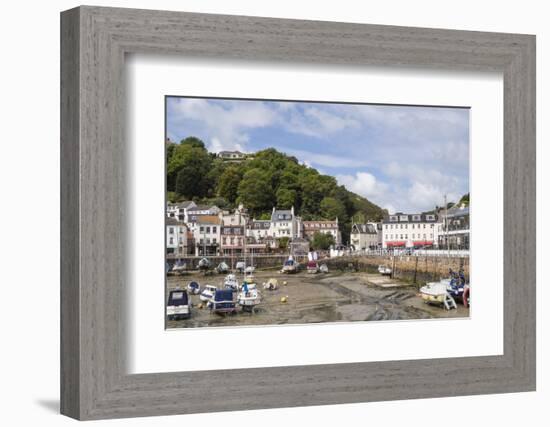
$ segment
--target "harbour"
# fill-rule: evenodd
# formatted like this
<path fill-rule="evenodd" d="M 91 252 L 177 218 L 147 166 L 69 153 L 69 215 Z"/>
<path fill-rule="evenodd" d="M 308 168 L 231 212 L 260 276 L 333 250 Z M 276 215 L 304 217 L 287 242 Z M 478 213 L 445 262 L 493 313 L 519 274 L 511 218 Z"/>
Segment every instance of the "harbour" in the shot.
<path fill-rule="evenodd" d="M 311 323 L 397 320 L 469 317 L 469 308 L 459 303 L 451 311 L 438 304 L 428 304 L 421 298 L 420 290 L 427 282 L 420 277 L 428 277 L 438 281 L 446 275 L 417 269 L 417 283 L 412 280 L 415 271 L 404 270 L 406 258 L 394 260 L 395 265 L 402 266 L 399 274 L 388 276 L 381 275 L 374 266 L 378 262 L 387 262 L 385 258 L 365 257 L 352 259 L 341 257 L 338 261 L 327 259 L 328 273 L 309 274 L 305 266 L 294 274 L 283 274 L 278 267 L 258 269 L 254 271 L 254 281 L 260 293 L 260 303 L 252 310 L 237 309 L 231 313 L 215 313 L 205 301 L 201 301 L 200 294 L 189 294 L 190 315 L 187 319 L 167 320 L 166 329 L 178 328 L 307 324 Z M 206 274 L 197 270 L 191 270 L 181 274 L 167 276 L 167 294 L 176 289 L 185 289 L 190 282 L 197 282 L 202 289 L 209 285 L 221 290 L 224 286 L 225 275 L 212 272 Z M 274 290 L 264 289 L 264 285 L 271 280 L 277 284 Z M 444 269 L 447 265 L 442 258 L 431 263 Z M 460 259 L 447 259 L 453 265 L 460 265 Z M 236 273 L 238 283 L 243 283 L 244 275 Z M 423 266 L 429 265 L 424 261 Z"/>

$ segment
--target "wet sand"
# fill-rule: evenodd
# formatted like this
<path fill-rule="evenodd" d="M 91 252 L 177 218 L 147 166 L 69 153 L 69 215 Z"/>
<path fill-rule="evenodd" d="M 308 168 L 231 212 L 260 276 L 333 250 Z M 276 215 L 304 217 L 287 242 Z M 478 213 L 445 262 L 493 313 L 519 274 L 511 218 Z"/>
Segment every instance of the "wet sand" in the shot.
<path fill-rule="evenodd" d="M 189 296 L 192 302 L 191 318 L 182 320 L 167 322 L 167 328 L 175 328 L 291 324 L 385 320 L 396 320 L 469 317 L 469 309 L 460 304 L 456 310 L 445 310 L 441 306 L 425 304 L 419 296 L 416 287 L 375 274 L 359 273 L 348 273 L 309 274 L 304 271 L 290 275 L 282 274 L 277 271 L 263 271 L 255 273 L 257 285 L 263 300 L 254 313 L 243 312 L 239 307 L 236 314 L 228 315 L 213 314 L 208 308 L 199 309 L 201 302 L 198 295 Z M 190 281 L 197 281 L 201 286 L 201 290 L 207 283 L 222 289 L 225 275 L 215 275 L 205 276 L 197 271 L 179 276 L 169 276 L 167 282 L 169 290 L 179 287 L 185 288 Z M 272 291 L 262 289 L 262 284 L 275 277 L 279 283 L 279 289 Z M 287 303 L 281 303 L 281 297 L 287 297 Z M 240 281 L 243 275 L 238 276 Z M 285 280 L 287 285 L 282 285 Z"/>

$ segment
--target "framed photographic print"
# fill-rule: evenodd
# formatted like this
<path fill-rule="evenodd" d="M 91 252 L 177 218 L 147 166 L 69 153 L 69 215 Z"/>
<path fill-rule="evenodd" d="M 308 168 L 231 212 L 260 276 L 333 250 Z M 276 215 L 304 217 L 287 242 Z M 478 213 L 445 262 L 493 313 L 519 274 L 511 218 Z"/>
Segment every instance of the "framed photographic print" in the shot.
<path fill-rule="evenodd" d="M 61 389 L 62 412 L 78 420 L 236 410 L 535 390 L 535 93 L 535 36 L 93 7 L 81 7 L 61 13 L 62 58 L 61 141 L 62 178 Z"/>

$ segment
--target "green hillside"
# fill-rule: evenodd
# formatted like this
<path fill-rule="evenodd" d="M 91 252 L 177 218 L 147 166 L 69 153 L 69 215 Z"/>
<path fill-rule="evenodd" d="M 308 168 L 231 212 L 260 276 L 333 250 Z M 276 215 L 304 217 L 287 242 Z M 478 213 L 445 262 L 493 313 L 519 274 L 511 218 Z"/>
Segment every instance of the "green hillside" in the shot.
<path fill-rule="evenodd" d="M 269 217 L 273 206 L 284 209 L 294 206 L 296 213 L 306 220 L 333 219 L 337 216 L 342 226 L 343 236 L 348 236 L 352 219 L 359 222 L 380 220 L 387 212 L 367 199 L 349 191 L 343 186 L 338 185 L 334 177 L 320 174 L 317 170 L 300 164 L 296 158 L 280 152 L 272 148 L 260 151 L 242 162 L 228 162 L 207 151 L 203 142 L 196 137 L 188 137 L 179 144 L 167 143 L 167 187 L 169 201 L 192 200 L 201 203 L 212 203 L 222 208 L 231 208 L 241 203 L 248 208 L 251 215 L 256 218 Z"/>

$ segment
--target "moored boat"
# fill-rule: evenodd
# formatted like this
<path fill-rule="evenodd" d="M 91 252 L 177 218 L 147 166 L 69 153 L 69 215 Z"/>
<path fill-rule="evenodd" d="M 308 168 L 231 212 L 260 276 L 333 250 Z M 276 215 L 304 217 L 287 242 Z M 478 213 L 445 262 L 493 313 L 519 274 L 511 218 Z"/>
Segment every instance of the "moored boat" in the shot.
<path fill-rule="evenodd" d="M 216 291 L 217 291 L 217 287 L 212 285 L 205 285 L 204 289 L 203 290 L 200 294 L 200 295 L 199 299 L 204 302 L 210 302 L 214 296 Z"/>
<path fill-rule="evenodd" d="M 233 291 L 230 289 L 217 289 L 214 295 L 210 302 L 210 307 L 213 312 L 225 314 L 230 313 L 234 313 L 236 310 L 236 304 L 234 298 Z"/>
<path fill-rule="evenodd" d="M 171 272 L 176 273 L 181 273 L 185 272 L 186 268 L 186 263 L 181 260 L 177 260 L 173 267 L 172 266 Z"/>
<path fill-rule="evenodd" d="M 238 304 L 242 307 L 243 311 L 249 311 L 254 312 L 257 305 L 260 304 L 261 298 L 260 292 L 258 291 L 255 283 L 248 283 L 244 282 L 242 286 L 240 292 L 237 297 Z"/>
<path fill-rule="evenodd" d="M 229 266 L 224 262 L 220 262 L 216 268 L 217 272 L 220 274 L 225 274 L 229 272 Z"/>
<path fill-rule="evenodd" d="M 192 295 L 198 295 L 200 292 L 200 287 L 199 283 L 195 281 L 192 281 L 188 283 L 187 288 L 188 293 Z"/>
<path fill-rule="evenodd" d="M 176 320 L 189 318 L 191 314 L 189 301 L 187 291 L 177 288 L 169 292 L 168 300 L 166 305 L 167 315 L 168 320 Z"/>
<path fill-rule="evenodd" d="M 392 269 L 389 267 L 383 265 L 379 265 L 378 268 L 378 270 L 379 274 L 384 275 L 388 275 L 389 277 L 392 273 Z"/>
<path fill-rule="evenodd" d="M 234 291 L 238 290 L 239 284 L 237 279 L 235 275 L 233 274 L 229 274 L 225 277 L 224 282 L 224 287 L 228 289 L 230 289 Z"/>
<path fill-rule="evenodd" d="M 313 260 L 307 263 L 307 273 L 314 274 L 318 273 L 319 271 L 319 266 L 317 262 Z"/>
<path fill-rule="evenodd" d="M 296 273 L 297 271 L 297 264 L 295 260 L 291 257 L 289 257 L 284 263 L 281 272 L 284 273 L 289 274 Z"/>

